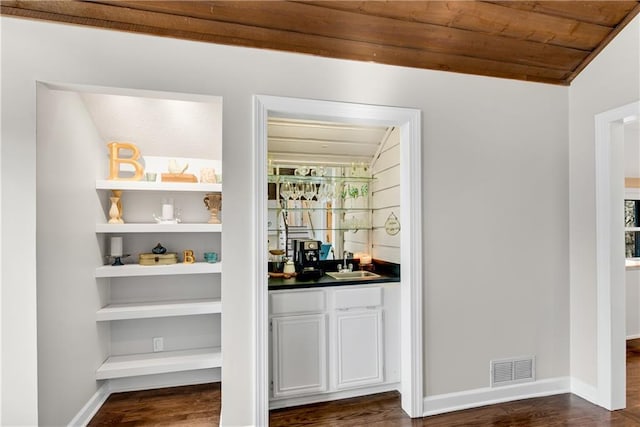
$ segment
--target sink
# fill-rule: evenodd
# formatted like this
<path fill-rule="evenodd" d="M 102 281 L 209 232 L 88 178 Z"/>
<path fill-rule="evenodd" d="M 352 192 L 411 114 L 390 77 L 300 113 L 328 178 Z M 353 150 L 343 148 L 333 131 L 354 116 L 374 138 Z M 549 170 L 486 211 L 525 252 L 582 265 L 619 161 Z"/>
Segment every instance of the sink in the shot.
<path fill-rule="evenodd" d="M 349 271 L 347 272 L 326 272 L 325 274 L 337 280 L 359 280 L 372 279 L 381 277 L 380 275 L 367 271 Z"/>

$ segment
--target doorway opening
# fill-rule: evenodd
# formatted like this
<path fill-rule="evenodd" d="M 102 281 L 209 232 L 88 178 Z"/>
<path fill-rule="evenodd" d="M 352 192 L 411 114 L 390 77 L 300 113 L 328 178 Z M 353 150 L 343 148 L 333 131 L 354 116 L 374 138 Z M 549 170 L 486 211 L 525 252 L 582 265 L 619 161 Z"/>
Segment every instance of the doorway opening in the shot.
<path fill-rule="evenodd" d="M 401 199 L 402 211 L 400 217 L 403 233 L 401 244 L 401 264 L 402 268 L 401 289 L 401 382 L 402 408 L 412 417 L 423 416 L 422 323 L 422 298 L 423 274 L 422 270 L 421 159 L 421 128 L 420 111 L 412 109 L 259 95 L 254 97 L 254 155 L 256 211 L 255 222 L 256 245 L 253 254 L 256 267 L 256 283 L 254 294 L 256 365 L 255 425 L 268 425 L 269 395 L 269 375 L 267 263 L 264 255 L 268 250 L 267 178 L 268 172 L 268 121 L 270 117 L 320 120 L 333 122 L 396 127 L 400 129 L 401 153 Z"/>
<path fill-rule="evenodd" d="M 623 409 L 626 405 L 626 338 L 625 315 L 625 273 L 624 214 L 623 210 L 624 190 L 623 162 L 624 152 L 624 123 L 640 116 L 640 101 L 638 101 L 597 115 L 595 119 L 596 129 L 596 197 L 597 315 L 597 403 L 610 410 Z"/>

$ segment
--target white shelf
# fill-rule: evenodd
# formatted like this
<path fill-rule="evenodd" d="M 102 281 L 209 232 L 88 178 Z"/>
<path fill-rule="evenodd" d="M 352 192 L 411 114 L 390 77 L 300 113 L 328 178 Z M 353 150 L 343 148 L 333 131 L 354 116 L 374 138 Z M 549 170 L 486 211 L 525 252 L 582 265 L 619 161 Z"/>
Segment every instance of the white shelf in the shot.
<path fill-rule="evenodd" d="M 640 227 L 626 227 L 625 230 L 625 232 L 636 232 L 640 231 Z"/>
<path fill-rule="evenodd" d="M 202 274 L 219 273 L 223 270 L 221 262 L 216 263 L 200 262 L 190 264 L 180 263 L 165 265 L 151 265 L 127 264 L 120 266 L 114 266 L 108 265 L 97 267 L 95 273 L 95 278 L 116 277 L 157 276 L 166 275 L 179 275 Z"/>
<path fill-rule="evenodd" d="M 150 353 L 109 357 L 96 371 L 96 380 L 102 380 L 107 379 L 176 372 L 221 367 L 222 363 L 222 355 L 220 347 L 208 348 L 189 350 Z"/>
<path fill-rule="evenodd" d="M 191 192 L 222 192 L 222 183 L 213 184 L 205 183 L 161 182 L 134 181 L 114 180 L 96 180 L 96 189 L 101 190 L 124 190 L 147 191 L 168 191 Z"/>
<path fill-rule="evenodd" d="M 204 232 L 217 233 L 222 231 L 222 224 L 194 223 L 167 224 L 145 223 L 136 223 L 114 224 L 102 223 L 96 225 L 96 233 L 191 233 Z"/>
<path fill-rule="evenodd" d="M 222 304 L 220 299 L 200 299 L 198 300 L 166 301 L 151 303 L 152 302 L 140 303 L 110 304 L 97 311 L 96 316 L 96 321 L 128 320 L 191 315 L 214 314 L 222 312 Z"/>

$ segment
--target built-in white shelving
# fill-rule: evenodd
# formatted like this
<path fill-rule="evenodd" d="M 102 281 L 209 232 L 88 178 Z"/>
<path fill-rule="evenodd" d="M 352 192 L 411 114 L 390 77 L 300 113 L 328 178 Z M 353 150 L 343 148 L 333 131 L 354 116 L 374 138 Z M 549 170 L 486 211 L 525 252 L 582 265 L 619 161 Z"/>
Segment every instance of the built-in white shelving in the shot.
<path fill-rule="evenodd" d="M 218 183 L 213 184 L 207 183 L 194 183 L 172 182 L 158 182 L 138 181 L 116 180 L 96 180 L 96 189 L 101 190 L 156 191 L 168 191 L 191 192 L 222 192 L 222 184 Z"/>
<path fill-rule="evenodd" d="M 222 353 L 219 347 L 207 348 L 173 351 L 115 356 L 110 357 L 96 370 L 96 379 L 99 380 L 176 372 L 191 370 L 215 368 L 221 367 L 222 363 Z"/>
<path fill-rule="evenodd" d="M 100 223 L 96 225 L 96 233 L 181 233 L 222 232 L 222 224 L 194 223 L 165 224 L 149 223 L 132 223 L 118 224 Z"/>
<path fill-rule="evenodd" d="M 165 301 L 157 302 L 110 304 L 97 311 L 96 316 L 97 321 L 126 320 L 178 316 L 193 315 L 212 314 L 221 313 L 222 309 L 222 304 L 220 299 L 199 299 L 197 300 Z"/>
<path fill-rule="evenodd" d="M 219 273 L 222 271 L 222 263 L 195 262 L 197 263 L 180 263 L 165 265 L 151 265 L 127 264 L 120 266 L 114 266 L 108 265 L 97 267 L 95 273 L 95 278 L 116 277 L 132 277 L 151 276 L 174 275 L 204 274 Z"/>

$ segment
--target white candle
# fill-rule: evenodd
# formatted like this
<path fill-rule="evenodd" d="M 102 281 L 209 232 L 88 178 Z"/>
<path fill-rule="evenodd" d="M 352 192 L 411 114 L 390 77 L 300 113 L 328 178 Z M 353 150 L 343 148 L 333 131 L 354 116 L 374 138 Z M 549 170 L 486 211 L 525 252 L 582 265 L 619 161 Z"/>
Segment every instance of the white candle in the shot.
<path fill-rule="evenodd" d="M 166 203 L 162 205 L 162 218 L 165 220 L 172 220 L 174 215 L 174 208 L 173 204 L 167 203 Z"/>
<path fill-rule="evenodd" d="M 110 255 L 114 257 L 121 257 L 123 254 L 123 242 L 122 237 L 111 237 L 111 253 Z"/>
<path fill-rule="evenodd" d="M 372 260 L 372 258 L 371 256 L 367 254 L 363 254 L 360 258 L 360 264 L 364 264 L 365 265 L 371 264 Z"/>

